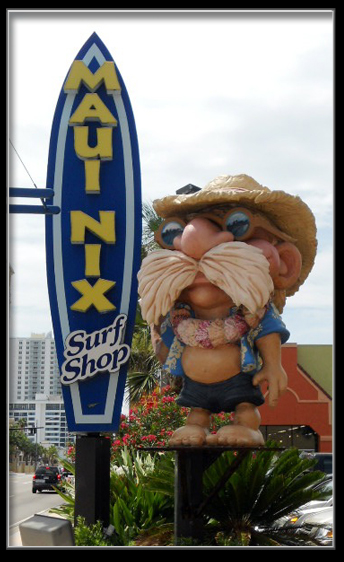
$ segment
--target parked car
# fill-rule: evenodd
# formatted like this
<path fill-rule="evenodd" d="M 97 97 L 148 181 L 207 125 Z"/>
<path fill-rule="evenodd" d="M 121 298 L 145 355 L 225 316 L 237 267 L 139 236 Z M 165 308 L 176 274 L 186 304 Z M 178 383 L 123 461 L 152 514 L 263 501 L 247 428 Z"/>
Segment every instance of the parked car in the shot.
<path fill-rule="evenodd" d="M 74 478 L 74 477 L 73 473 L 69 471 L 63 467 L 61 470 L 61 479 L 66 481 L 68 482 L 72 482 Z"/>
<path fill-rule="evenodd" d="M 315 455 L 314 455 L 318 462 L 314 469 L 316 470 L 320 470 L 329 475 L 332 475 L 333 470 L 332 465 L 332 453 L 315 453 Z"/>
<path fill-rule="evenodd" d="M 294 523 L 295 527 L 295 532 L 306 532 L 309 536 L 318 540 L 321 545 L 326 546 L 331 546 L 333 539 L 333 506 L 318 508 L 317 510 L 313 511 L 306 510 L 297 517 Z"/>
<path fill-rule="evenodd" d="M 61 475 L 61 471 L 60 467 L 56 466 L 49 466 L 49 469 L 56 473 L 56 474 Z"/>
<path fill-rule="evenodd" d="M 54 490 L 54 487 L 59 487 L 61 480 L 61 476 L 58 467 L 42 466 L 37 468 L 32 481 L 32 492 L 35 493 L 38 491 L 49 490 Z"/>
<path fill-rule="evenodd" d="M 321 488 L 328 493 L 328 498 L 323 500 L 313 500 L 308 502 L 302 506 L 294 512 L 286 516 L 284 516 L 274 522 L 274 526 L 288 526 L 293 525 L 300 519 L 301 515 L 303 515 L 316 512 L 323 509 L 333 507 L 333 480 L 331 475 L 327 475 L 324 481 L 323 481 L 314 488 L 316 490 L 319 488 Z"/>
<path fill-rule="evenodd" d="M 332 475 L 332 453 L 321 453 L 317 452 L 303 451 L 300 456 L 302 458 L 314 458 L 317 460 L 317 464 L 311 470 L 319 470 L 329 475 Z"/>
<path fill-rule="evenodd" d="M 332 545 L 333 519 L 333 480 L 329 475 L 326 481 L 326 488 L 331 495 L 325 500 L 316 500 L 308 502 L 301 508 L 289 516 L 282 518 L 276 522 L 277 526 L 282 526 L 289 529 L 294 528 L 296 533 L 306 532 L 313 538 L 315 538 L 324 546 Z"/>

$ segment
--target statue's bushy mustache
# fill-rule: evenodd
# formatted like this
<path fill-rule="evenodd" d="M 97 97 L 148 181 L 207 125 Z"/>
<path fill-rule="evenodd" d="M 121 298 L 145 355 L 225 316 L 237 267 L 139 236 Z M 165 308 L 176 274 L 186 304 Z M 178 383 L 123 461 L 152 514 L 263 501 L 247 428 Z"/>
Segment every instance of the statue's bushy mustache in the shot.
<path fill-rule="evenodd" d="M 192 258 L 179 251 L 161 250 L 154 251 L 144 259 L 138 274 L 140 302 L 143 318 L 150 324 L 159 324 L 160 317 L 167 314 L 183 290 L 192 284 L 198 272 L 203 273 L 209 281 L 220 288 L 229 296 L 237 306 L 243 305 L 253 314 L 267 303 L 273 290 L 273 283 L 269 273 L 269 263 L 260 249 L 249 245 L 243 242 L 222 243 L 208 251 L 199 261 Z"/>

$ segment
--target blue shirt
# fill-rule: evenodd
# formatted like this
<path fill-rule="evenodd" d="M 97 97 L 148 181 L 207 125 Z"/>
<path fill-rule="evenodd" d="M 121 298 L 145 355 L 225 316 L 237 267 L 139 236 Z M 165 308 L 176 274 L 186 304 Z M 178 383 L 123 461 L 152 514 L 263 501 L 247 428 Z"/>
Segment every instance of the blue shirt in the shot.
<path fill-rule="evenodd" d="M 262 361 L 255 343 L 260 338 L 272 333 L 279 333 L 283 345 L 289 338 L 290 334 L 282 320 L 274 304 L 270 303 L 264 316 L 256 327 L 249 330 L 240 340 L 241 364 L 241 372 L 254 374 L 262 368 Z M 175 335 L 171 323 L 169 313 L 161 326 L 161 336 L 164 343 L 169 349 L 169 353 L 165 362 L 164 367 L 171 375 L 178 376 L 184 376 L 182 364 L 182 355 L 185 345 Z M 230 317 L 237 313 L 238 307 L 233 307 L 230 311 Z"/>

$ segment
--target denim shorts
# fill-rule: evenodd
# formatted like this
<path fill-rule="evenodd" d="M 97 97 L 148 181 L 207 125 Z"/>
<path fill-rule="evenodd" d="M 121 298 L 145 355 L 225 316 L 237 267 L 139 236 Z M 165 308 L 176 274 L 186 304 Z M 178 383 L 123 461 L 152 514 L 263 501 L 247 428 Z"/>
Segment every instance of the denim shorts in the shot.
<path fill-rule="evenodd" d="M 213 413 L 226 412 L 232 412 L 238 404 L 245 402 L 258 406 L 262 405 L 265 401 L 259 385 L 253 387 L 251 374 L 240 373 L 224 381 L 208 384 L 197 382 L 184 375 L 183 380 L 183 388 L 176 401 L 181 406 L 204 409 L 209 410 Z"/>

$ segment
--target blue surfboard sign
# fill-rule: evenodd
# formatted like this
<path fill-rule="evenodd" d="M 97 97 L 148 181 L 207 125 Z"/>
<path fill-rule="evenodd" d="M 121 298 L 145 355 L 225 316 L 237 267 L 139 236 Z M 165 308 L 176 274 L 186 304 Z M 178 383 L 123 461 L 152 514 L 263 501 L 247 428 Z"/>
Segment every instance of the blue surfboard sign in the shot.
<path fill-rule="evenodd" d="M 141 259 L 141 189 L 139 151 L 134 117 L 125 84 L 111 55 L 95 32 L 83 46 L 73 62 L 63 84 L 54 115 L 50 143 L 46 187 L 55 191 L 51 204 L 60 208 L 60 214 L 46 215 L 46 255 L 48 288 L 56 348 L 68 427 L 70 432 L 94 433 L 107 431 L 116 432 L 119 426 L 137 304 L 137 275 Z"/>

